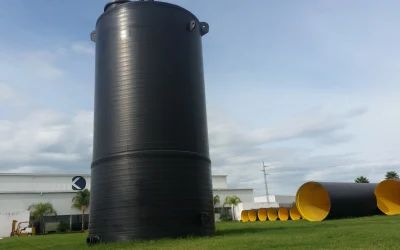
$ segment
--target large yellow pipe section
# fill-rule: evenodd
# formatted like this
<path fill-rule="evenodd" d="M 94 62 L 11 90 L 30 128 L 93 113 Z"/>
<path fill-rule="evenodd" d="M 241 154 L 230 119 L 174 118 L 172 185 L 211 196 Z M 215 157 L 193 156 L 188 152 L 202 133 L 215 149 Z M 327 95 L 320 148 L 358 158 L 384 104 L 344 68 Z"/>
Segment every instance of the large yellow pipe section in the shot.
<path fill-rule="evenodd" d="M 301 216 L 296 206 L 292 206 L 289 211 L 290 218 L 293 220 L 300 220 L 301 218 Z"/>
<path fill-rule="evenodd" d="M 241 213 L 241 221 L 244 222 L 248 222 L 249 221 L 248 212 L 247 210 L 243 210 Z"/>
<path fill-rule="evenodd" d="M 323 186 L 316 182 L 309 182 L 302 185 L 297 192 L 296 197 L 296 205 L 298 210 L 302 216 L 304 218 L 309 221 L 321 221 L 325 219 L 328 215 L 331 207 L 329 194 L 328 193 Z"/>
<path fill-rule="evenodd" d="M 287 208 L 285 207 L 279 207 L 278 212 L 278 216 L 279 220 L 283 221 L 287 221 L 289 218 L 289 212 Z"/>
<path fill-rule="evenodd" d="M 268 208 L 267 211 L 267 215 L 269 220 L 272 221 L 276 221 L 278 219 L 278 215 L 277 208 Z"/>
<path fill-rule="evenodd" d="M 387 215 L 393 215 L 400 214 L 400 182 L 399 180 L 389 179 L 390 180 L 385 180 L 379 183 L 376 187 L 374 192 L 377 200 L 377 205 L 380 211 Z"/>
<path fill-rule="evenodd" d="M 248 210 L 248 218 L 250 222 L 255 222 L 257 219 L 257 210 L 255 210 L 251 209 L 253 210 Z"/>
<path fill-rule="evenodd" d="M 260 208 L 257 213 L 257 214 L 259 221 L 266 221 L 268 217 L 267 213 L 267 209 L 265 208 Z"/>

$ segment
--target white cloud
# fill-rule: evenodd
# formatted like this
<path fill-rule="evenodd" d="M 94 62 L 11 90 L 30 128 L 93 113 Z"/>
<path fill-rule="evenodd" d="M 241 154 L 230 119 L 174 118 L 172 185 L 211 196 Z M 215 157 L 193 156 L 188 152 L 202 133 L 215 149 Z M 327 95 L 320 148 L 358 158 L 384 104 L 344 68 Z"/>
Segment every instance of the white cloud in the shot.
<path fill-rule="evenodd" d="M 35 52 L 26 53 L 21 55 L 22 65 L 20 66 L 24 67 L 24 71 L 30 72 L 34 75 L 41 78 L 46 80 L 53 81 L 61 77 L 66 73 L 61 68 L 57 66 L 56 62 L 57 56 L 57 52 L 45 51 L 33 51 Z"/>
<path fill-rule="evenodd" d="M 399 160 L 394 159 L 400 146 L 399 135 L 400 119 L 393 110 L 400 104 L 396 89 L 364 92 L 359 94 L 327 93 L 323 90 L 304 91 L 300 94 L 298 89 L 270 90 L 269 107 L 264 109 L 251 97 L 245 102 L 240 102 L 242 109 L 241 114 L 246 112 L 246 119 L 239 119 L 237 114 L 230 114 L 216 104 L 208 106 L 208 124 L 211 159 L 214 173 L 228 174 L 229 183 L 233 187 L 254 188 L 257 195 L 262 195 L 264 191 L 263 177 L 261 170 L 263 160 L 268 164 L 270 194 L 293 194 L 302 183 L 309 180 L 340 181 L 351 181 L 359 175 L 366 175 L 370 180 L 379 181 L 387 170 L 399 170 Z M 43 86 L 43 81 L 64 82 L 62 91 L 60 85 L 52 84 L 47 96 L 57 92 L 75 93 L 76 85 L 69 85 L 69 61 L 61 62 L 71 55 L 70 51 L 86 54 L 93 54 L 93 47 L 79 43 L 50 51 L 39 51 L 20 54 L 6 64 L 0 60 L 1 72 L 7 81 L 0 85 L 0 102 L 6 111 L 0 111 L 0 172 L 89 173 L 90 169 L 92 147 L 93 113 L 90 106 L 86 108 L 80 107 L 76 110 L 69 108 L 76 103 L 71 94 L 71 101 L 58 104 L 58 97 L 48 101 L 42 99 L 39 106 L 36 102 L 40 93 L 26 91 L 20 92 L 28 86 Z M 14 108 L 10 113 L 10 105 L 16 100 L 30 104 Z M 280 96 L 284 96 L 292 102 L 282 102 Z M 259 110 L 271 115 L 260 117 Z M 45 84 L 44 90 L 50 87 Z M 23 71 L 23 76 L 17 73 Z"/>
<path fill-rule="evenodd" d="M 4 120 L 0 121 L 0 151 L 2 155 L 0 162 L 0 169 L 5 170 L 9 168 L 12 169 L 27 165 L 43 165 L 61 169 L 66 165 L 70 165 L 69 170 L 79 169 L 84 164 L 88 165 L 90 156 L 87 150 L 91 147 L 92 139 L 91 134 L 92 122 L 87 122 L 92 120 L 92 112 L 79 112 L 73 116 L 69 116 L 46 110 L 39 110 L 19 121 L 10 121 Z"/>
<path fill-rule="evenodd" d="M 0 60 L 0 67 L 3 74 L 3 79 L 7 79 L 7 83 L 10 84 L 21 81 L 22 79 L 43 84 L 41 83 L 46 82 L 54 82 L 65 76 L 65 71 L 59 66 L 60 62 L 58 56 L 60 55 L 55 51 L 39 50 L 37 51 L 2 51 L 3 56 Z"/>
<path fill-rule="evenodd" d="M 48 173 L 53 174 L 62 172 L 61 171 L 61 169 L 59 169 L 49 166 L 23 166 L 13 169 L 9 169 L 2 172 L 5 173 Z"/>
<path fill-rule="evenodd" d="M 77 53 L 87 54 L 90 55 L 94 55 L 95 51 L 94 45 L 91 45 L 87 43 L 74 43 L 72 46 L 72 50 Z"/>
<path fill-rule="evenodd" d="M 3 101 L 7 101 L 15 99 L 17 96 L 15 92 L 10 86 L 6 84 L 0 83 L 0 100 Z"/>

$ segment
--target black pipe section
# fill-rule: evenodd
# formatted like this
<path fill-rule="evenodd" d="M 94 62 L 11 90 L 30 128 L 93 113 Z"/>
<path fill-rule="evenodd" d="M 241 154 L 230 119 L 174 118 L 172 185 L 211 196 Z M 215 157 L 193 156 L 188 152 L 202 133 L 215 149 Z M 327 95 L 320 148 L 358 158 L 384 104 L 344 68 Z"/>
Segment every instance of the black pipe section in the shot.
<path fill-rule="evenodd" d="M 213 200 L 207 122 L 205 88 L 203 71 L 202 36 L 208 32 L 208 25 L 198 20 L 191 12 L 179 6 L 167 3 L 154 1 L 114 1 L 98 19 L 92 37 L 96 44 L 93 161 L 91 167 L 91 195 L 89 237 L 99 236 L 103 242 L 117 242 L 141 239 L 175 238 L 189 236 L 211 236 L 215 231 Z"/>
<path fill-rule="evenodd" d="M 299 211 L 303 218 L 309 221 L 321 221 L 325 219 L 333 219 L 351 217 L 360 217 L 381 214 L 377 206 L 377 201 L 374 192 L 377 183 L 359 183 L 313 182 L 307 182 L 298 189 L 296 196 L 296 204 Z"/>

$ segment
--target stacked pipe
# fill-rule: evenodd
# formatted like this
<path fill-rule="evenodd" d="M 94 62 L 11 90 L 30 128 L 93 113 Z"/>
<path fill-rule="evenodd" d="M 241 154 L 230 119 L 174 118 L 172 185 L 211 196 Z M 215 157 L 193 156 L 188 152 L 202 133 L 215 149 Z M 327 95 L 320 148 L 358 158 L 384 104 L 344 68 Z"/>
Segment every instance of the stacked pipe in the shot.
<path fill-rule="evenodd" d="M 302 219 L 300 214 L 295 206 L 289 207 L 281 207 L 261 208 L 257 209 L 243 210 L 241 213 L 241 221 L 244 222 L 267 221 L 267 220 L 271 221 L 275 221 L 279 220 L 281 221 L 294 220 L 298 220 Z"/>
<path fill-rule="evenodd" d="M 387 215 L 396 215 L 400 214 L 400 179 L 389 179 L 384 180 L 379 183 L 354 183 L 332 182 L 317 182 L 313 181 L 304 183 L 298 190 L 296 194 L 296 206 L 288 207 L 275 207 L 246 210 L 242 211 L 242 222 L 267 221 L 276 221 L 299 220 L 302 218 L 309 221 L 322 221 L 328 219 L 336 219 L 350 217 L 358 217 L 376 215 L 382 214 Z"/>
<path fill-rule="evenodd" d="M 352 183 L 318 182 L 313 181 L 304 183 L 298 190 L 296 194 L 296 206 L 300 216 L 309 221 L 322 221 L 326 219 L 336 219 L 350 217 L 359 217 L 383 214 L 388 215 L 395 215 L 400 214 L 400 181 L 397 179 L 390 179 L 377 183 Z M 293 208 L 293 218 L 296 212 Z"/>

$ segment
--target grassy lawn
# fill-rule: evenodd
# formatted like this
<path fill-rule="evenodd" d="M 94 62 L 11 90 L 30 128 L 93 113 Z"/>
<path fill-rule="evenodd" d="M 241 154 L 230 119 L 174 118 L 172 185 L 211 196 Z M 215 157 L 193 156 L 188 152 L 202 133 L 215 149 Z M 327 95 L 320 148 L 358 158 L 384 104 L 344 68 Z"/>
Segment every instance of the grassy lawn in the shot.
<path fill-rule="evenodd" d="M 0 249 L 9 250 L 41 249 L 62 250 L 95 249 L 172 249 L 176 250 L 213 249 L 222 249 L 226 250 L 237 249 L 290 249 L 305 249 L 309 250 L 320 249 L 399 249 L 400 239 L 400 216 L 376 216 L 363 218 L 316 222 L 299 221 L 251 222 L 244 223 L 236 222 L 217 223 L 217 232 L 215 236 L 208 238 L 195 238 L 172 240 L 163 240 L 118 244 L 99 245 L 88 248 L 85 243 L 86 233 L 49 235 L 45 236 L 19 237 L 5 238 L 0 241 Z"/>

